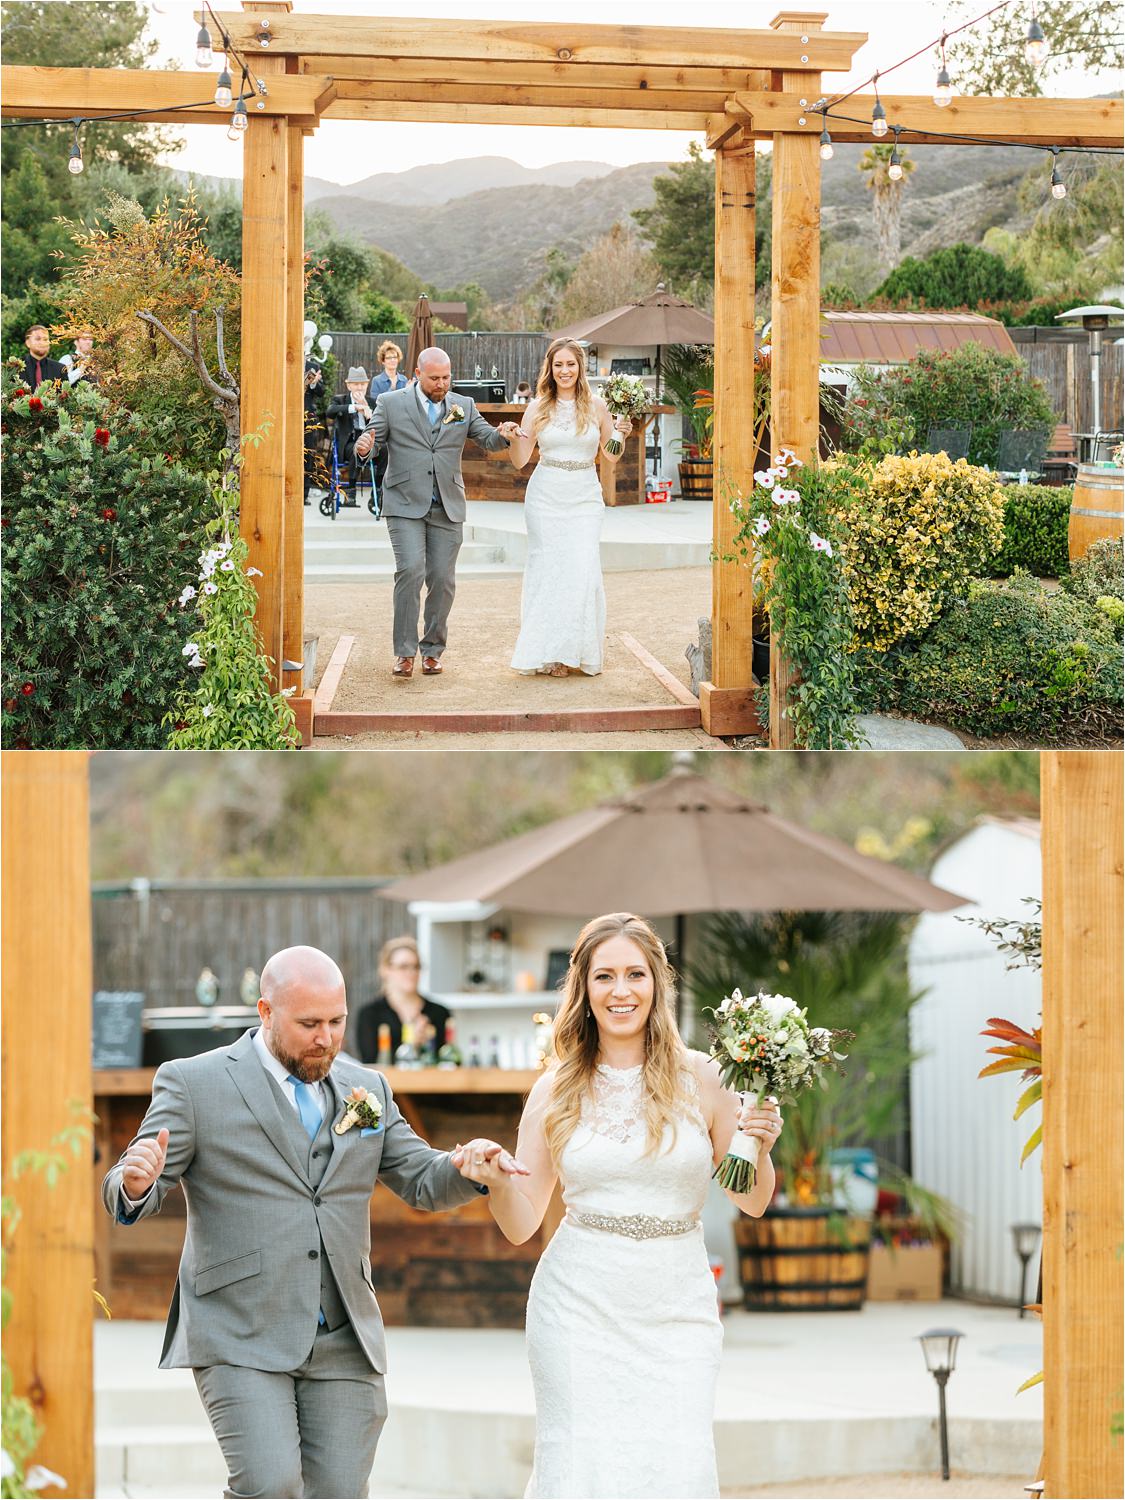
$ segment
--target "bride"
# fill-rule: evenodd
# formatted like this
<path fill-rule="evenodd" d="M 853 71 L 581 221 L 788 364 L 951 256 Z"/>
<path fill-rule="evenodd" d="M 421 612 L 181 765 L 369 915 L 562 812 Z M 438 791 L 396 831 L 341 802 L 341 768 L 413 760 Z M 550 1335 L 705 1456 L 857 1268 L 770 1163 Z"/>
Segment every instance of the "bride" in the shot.
<path fill-rule="evenodd" d="M 521 672 L 565 677 L 572 668 L 592 676 L 601 672 L 605 622 L 605 599 L 601 573 L 599 543 L 604 502 L 594 458 L 601 446 L 603 463 L 616 464 L 617 456 L 606 453 L 603 445 L 617 433 L 626 437 L 632 428 L 627 418 L 612 420 L 605 402 L 591 392 L 586 376 L 584 351 L 571 339 L 555 339 L 547 350 L 534 399 L 528 404 L 521 423 L 506 424 L 512 463 L 522 469 L 538 444 L 540 459 L 526 487 L 525 504 L 528 550 L 523 587 L 521 626 L 511 666 Z"/>
<path fill-rule="evenodd" d="M 488 1187 L 491 1213 L 509 1242 L 523 1243 L 539 1228 L 559 1177 L 567 1212 L 536 1269 L 529 1296 L 526 1335 L 537 1407 L 534 1465 L 528 1497 L 709 1497 L 719 1494 L 712 1425 L 722 1332 L 700 1219 L 714 1164 L 723 1158 L 737 1127 L 761 1140 L 758 1179 L 750 1195 L 727 1194 L 743 1212 L 759 1217 L 773 1195 L 774 1171 L 768 1155 L 782 1128 L 777 1106 L 740 1109 L 737 1096 L 722 1087 L 716 1063 L 683 1045 L 674 1019 L 674 977 L 659 938 L 644 919 L 615 913 L 589 921 L 576 940 L 554 1030 L 555 1063 L 540 1077 L 527 1100 L 516 1150 L 524 1175 L 509 1178 L 498 1165 L 499 1146 L 482 1158 L 454 1152 L 454 1165 Z"/>

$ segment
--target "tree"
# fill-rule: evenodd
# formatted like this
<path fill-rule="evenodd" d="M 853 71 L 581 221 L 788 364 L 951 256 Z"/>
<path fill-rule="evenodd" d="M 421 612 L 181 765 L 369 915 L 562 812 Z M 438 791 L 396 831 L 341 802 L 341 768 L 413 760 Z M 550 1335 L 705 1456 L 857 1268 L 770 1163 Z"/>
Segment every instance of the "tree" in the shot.
<path fill-rule="evenodd" d="M 579 260 L 557 308 L 558 322 L 563 325 L 598 314 L 650 294 L 655 290 L 659 275 L 654 259 L 628 227 L 616 223 L 610 231 L 595 241 Z"/>
<path fill-rule="evenodd" d="M 858 164 L 858 171 L 867 174 L 866 185 L 873 194 L 873 204 L 879 260 L 890 269 L 896 265 L 901 253 L 901 223 L 902 197 L 906 175 L 914 171 L 917 163 L 908 156 L 905 148 L 897 148 L 903 175 L 895 180 L 889 175 L 892 153 L 896 148 L 888 143 L 867 148 Z"/>
<path fill-rule="evenodd" d="M 651 208 L 634 210 L 632 217 L 640 225 L 643 237 L 653 246 L 653 257 L 662 277 L 670 289 L 687 296 L 696 292 L 700 284 L 709 287 L 714 283 L 714 210 L 715 174 L 712 160 L 705 158 L 699 142 L 691 141 L 687 161 L 671 164 L 667 173 L 653 179 L 655 202 Z"/>
<path fill-rule="evenodd" d="M 972 308 L 986 302 L 1027 300 L 1034 295 L 1034 289 L 1023 268 L 1008 265 L 1000 256 L 978 247 L 961 243 L 940 249 L 921 259 L 908 257 L 897 266 L 877 289 L 874 295 L 892 301 L 932 308 Z"/>
<path fill-rule="evenodd" d="M 1019 206 L 1034 216 L 1030 229 L 1016 236 L 999 229 L 989 230 L 984 243 L 1011 263 L 1021 266 L 1044 293 L 1074 302 L 1104 301 L 1120 284 L 1125 210 L 1120 164 L 1081 154 L 1068 157 L 1064 171 L 1069 192 L 1064 200 L 1054 200 L 1049 193 L 1050 162 L 1037 162 L 1019 185 Z"/>
<path fill-rule="evenodd" d="M 947 46 L 948 63 L 955 86 L 966 95 L 1042 96 L 1044 83 L 1057 73 L 1079 67 L 1088 73 L 1104 72 L 1119 75 L 1123 65 L 1119 0 L 1039 0 L 1034 10 L 1051 49 L 1047 60 L 1038 70 L 1027 60 L 1024 48 L 1029 21 L 1028 6 L 1006 7 L 955 37 Z M 948 9 L 950 26 L 975 13 L 975 0 L 953 0 Z M 1119 78 L 1109 82 L 1119 88 Z"/>

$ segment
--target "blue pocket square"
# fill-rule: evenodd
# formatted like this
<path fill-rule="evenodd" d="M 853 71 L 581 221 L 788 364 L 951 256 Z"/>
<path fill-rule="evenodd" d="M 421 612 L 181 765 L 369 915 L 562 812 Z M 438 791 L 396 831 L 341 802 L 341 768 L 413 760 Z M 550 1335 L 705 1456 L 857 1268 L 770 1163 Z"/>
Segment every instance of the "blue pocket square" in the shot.
<path fill-rule="evenodd" d="M 384 1127 L 381 1122 L 377 1127 L 361 1127 L 361 1137 L 371 1136 L 380 1133 Z"/>

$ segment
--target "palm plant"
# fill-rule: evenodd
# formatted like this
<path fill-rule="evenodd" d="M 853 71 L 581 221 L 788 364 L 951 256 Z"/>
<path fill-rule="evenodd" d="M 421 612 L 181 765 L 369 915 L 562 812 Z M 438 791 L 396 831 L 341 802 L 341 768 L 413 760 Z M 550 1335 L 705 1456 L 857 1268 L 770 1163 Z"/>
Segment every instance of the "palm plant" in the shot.
<path fill-rule="evenodd" d="M 689 422 L 701 457 L 710 457 L 713 425 L 713 413 L 705 407 L 699 407 L 698 401 L 701 391 L 711 386 L 713 379 L 713 351 L 706 345 L 671 345 L 664 350 L 661 364 L 664 392 L 671 397 L 679 412 Z"/>
<path fill-rule="evenodd" d="M 901 227 L 902 195 L 907 175 L 915 170 L 917 163 L 907 155 L 906 149 L 891 144 L 879 144 L 868 148 L 859 161 L 857 171 L 867 174 L 866 185 L 873 194 L 873 205 L 879 259 L 889 270 L 897 264 L 901 256 Z M 896 153 L 902 175 L 894 179 L 890 174 L 893 153 Z"/>

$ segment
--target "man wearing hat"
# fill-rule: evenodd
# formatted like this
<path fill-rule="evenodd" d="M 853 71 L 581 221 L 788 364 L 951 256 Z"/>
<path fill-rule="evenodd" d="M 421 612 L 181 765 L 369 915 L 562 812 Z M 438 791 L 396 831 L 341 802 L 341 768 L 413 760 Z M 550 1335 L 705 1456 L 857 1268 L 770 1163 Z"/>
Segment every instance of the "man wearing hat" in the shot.
<path fill-rule="evenodd" d="M 369 378 L 364 367 L 357 366 L 349 368 L 345 382 L 347 394 L 334 396 L 327 409 L 327 417 L 335 420 L 335 433 L 340 466 L 347 466 L 349 475 L 348 491 L 354 502 L 358 470 L 365 467 L 366 453 L 356 454 L 357 439 L 367 430 L 373 415 L 367 397 Z"/>

